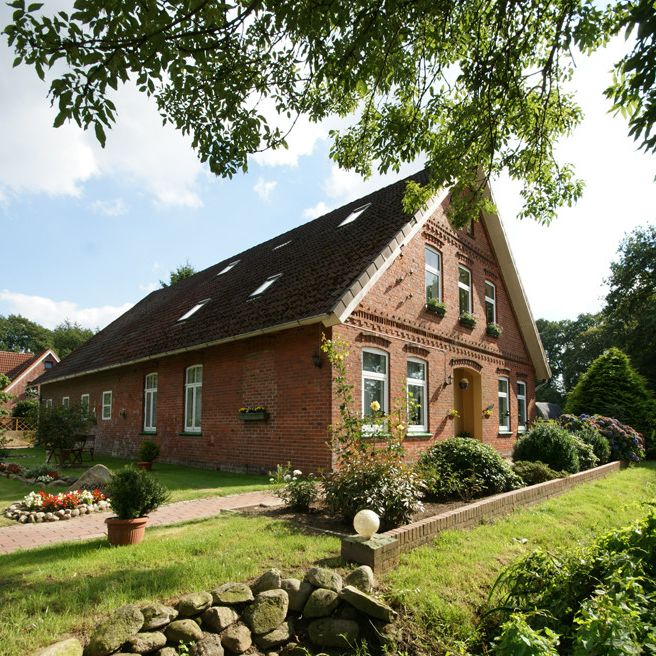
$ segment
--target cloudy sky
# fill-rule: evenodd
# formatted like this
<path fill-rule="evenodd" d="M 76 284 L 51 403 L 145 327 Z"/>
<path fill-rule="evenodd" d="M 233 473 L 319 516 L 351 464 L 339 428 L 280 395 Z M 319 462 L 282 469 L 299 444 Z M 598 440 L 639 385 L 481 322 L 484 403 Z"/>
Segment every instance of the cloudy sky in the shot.
<path fill-rule="evenodd" d="M 3 260 L 0 270 L 0 314 L 19 313 L 50 328 L 66 318 L 92 328 L 104 326 L 167 278 L 170 271 L 187 260 L 199 270 L 396 179 L 401 176 L 375 176 L 367 181 L 337 168 L 329 159 L 328 125 L 298 124 L 286 150 L 261 154 L 253 159 L 248 173 L 227 181 L 214 177 L 199 163 L 187 140 L 170 128 L 163 128 L 154 106 L 129 87 L 118 93 L 119 120 L 103 151 L 92 136 L 71 125 L 52 129 L 53 113 L 46 98 L 46 88 L 28 68 L 11 69 L 12 55 L 3 44 L 0 48 L 0 230 Z M 521 203 L 517 187 L 504 178 L 495 182 L 494 192 L 535 317 L 568 318 L 600 308 L 604 294 L 603 282 L 622 236 L 636 226 L 656 222 L 656 192 L 654 158 L 637 152 L 621 118 L 609 117 L 602 91 L 609 79 L 609 68 L 625 46 L 618 42 L 590 59 L 580 58 L 575 83 L 587 119 L 572 138 L 561 145 L 561 157 L 574 163 L 587 184 L 585 196 L 575 208 L 562 210 L 557 221 L 548 227 L 515 218 Z"/>

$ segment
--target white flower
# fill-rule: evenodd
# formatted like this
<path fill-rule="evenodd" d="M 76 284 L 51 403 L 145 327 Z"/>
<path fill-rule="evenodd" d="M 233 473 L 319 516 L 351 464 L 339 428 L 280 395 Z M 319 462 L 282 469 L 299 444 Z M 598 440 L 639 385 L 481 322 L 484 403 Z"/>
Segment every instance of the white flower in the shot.
<path fill-rule="evenodd" d="M 289 481 L 291 480 L 291 476 L 288 474 L 287 473 L 284 477 L 284 481 L 288 482 Z"/>
<path fill-rule="evenodd" d="M 24 497 L 23 502 L 26 507 L 30 509 L 36 508 L 42 506 L 42 497 L 37 493 L 33 491 Z"/>
<path fill-rule="evenodd" d="M 302 471 L 297 469 L 292 472 L 292 475 L 295 477 L 300 476 L 302 475 Z"/>
<path fill-rule="evenodd" d="M 370 405 L 370 409 L 375 412 L 378 412 L 380 409 L 380 403 L 377 401 L 372 401 Z"/>
<path fill-rule="evenodd" d="M 78 493 L 78 497 L 80 502 L 86 505 L 92 504 L 94 500 L 91 492 L 87 490 L 84 490 Z"/>

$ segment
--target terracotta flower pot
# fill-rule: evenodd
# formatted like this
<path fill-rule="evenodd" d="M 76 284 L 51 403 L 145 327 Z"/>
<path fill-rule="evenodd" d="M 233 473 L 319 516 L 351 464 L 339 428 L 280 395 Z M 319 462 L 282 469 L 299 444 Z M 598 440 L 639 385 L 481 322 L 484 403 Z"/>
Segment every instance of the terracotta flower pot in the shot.
<path fill-rule="evenodd" d="M 152 461 L 138 461 L 137 464 L 138 468 L 149 471 L 152 470 L 153 465 Z"/>
<path fill-rule="evenodd" d="M 123 520 L 116 517 L 110 517 L 105 520 L 108 532 L 108 542 L 114 546 L 119 546 L 137 544 L 143 540 L 145 532 L 145 528 L 148 521 L 148 517 L 141 517 L 134 519 L 127 519 Z"/>

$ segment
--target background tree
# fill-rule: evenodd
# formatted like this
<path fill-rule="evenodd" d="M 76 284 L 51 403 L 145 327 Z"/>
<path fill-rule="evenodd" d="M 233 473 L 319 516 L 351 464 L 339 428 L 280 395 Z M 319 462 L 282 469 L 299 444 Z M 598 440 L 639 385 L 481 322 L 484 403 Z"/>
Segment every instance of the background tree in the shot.
<path fill-rule="evenodd" d="M 20 352 L 28 352 L 38 353 L 51 346 L 52 342 L 50 331 L 42 326 L 19 315 L 12 315 L 5 317 L 0 316 L 0 350 Z"/>
<path fill-rule="evenodd" d="M 331 115 L 354 117 L 349 128 L 332 132 L 331 156 L 340 166 L 368 175 L 375 164 L 382 173 L 421 156 L 427 159 L 431 180 L 425 188 L 409 184 L 405 209 L 415 209 L 440 187 L 456 185 L 452 206 L 459 226 L 488 206 L 477 171 L 493 176 L 503 171 L 523 183 L 523 214 L 547 223 L 560 205 L 574 203 L 583 189 L 570 166 L 556 159 L 553 146 L 579 123 L 582 115 L 569 85 L 577 49 L 587 54 L 604 46 L 613 36 L 627 32 L 637 34 L 632 51 L 618 62 L 607 95 L 628 119 L 630 132 L 646 150 L 656 150 L 654 77 L 656 54 L 653 0 L 615 0 L 601 6 L 592 0 L 465 0 L 454 2 L 389 0 L 383 3 L 366 0 L 296 0 L 160 1 L 75 0 L 73 12 L 42 13 L 43 4 L 13 0 L 13 22 L 4 29 L 16 56 L 14 64 L 30 64 L 41 79 L 51 74 L 50 97 L 57 110 L 55 127 L 71 119 L 84 128 L 93 127 L 101 145 L 117 116 L 111 96 L 118 86 L 133 80 L 140 91 L 153 97 L 164 120 L 190 136 L 200 158 L 216 175 L 231 176 L 248 165 L 248 156 L 264 149 L 285 147 L 287 133 L 280 125 L 280 115 L 292 123 L 302 114 L 317 122 Z"/>
<path fill-rule="evenodd" d="M 52 333 L 52 346 L 60 358 L 65 357 L 78 348 L 95 334 L 94 330 L 84 328 L 77 323 L 73 323 L 66 319 L 65 321 L 56 326 Z"/>
<path fill-rule="evenodd" d="M 182 265 L 178 266 L 175 270 L 170 272 L 170 277 L 168 283 L 164 281 L 160 280 L 161 287 L 164 288 L 175 284 L 194 275 L 197 272 L 188 260 Z"/>

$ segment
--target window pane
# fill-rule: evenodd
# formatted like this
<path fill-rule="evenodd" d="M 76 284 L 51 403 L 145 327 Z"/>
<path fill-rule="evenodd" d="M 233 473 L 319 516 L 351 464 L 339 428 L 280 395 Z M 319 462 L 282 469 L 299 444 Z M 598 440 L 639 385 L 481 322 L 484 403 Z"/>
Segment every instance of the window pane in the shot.
<path fill-rule="evenodd" d="M 526 387 L 524 383 L 518 381 L 517 386 L 517 394 L 520 396 L 525 396 L 526 392 Z"/>
<path fill-rule="evenodd" d="M 151 424 L 150 417 L 151 419 L 151 394 L 147 393 L 145 397 L 145 426 L 150 428 Z"/>
<path fill-rule="evenodd" d="M 485 284 L 485 295 L 490 298 L 494 300 L 495 298 L 495 288 L 491 283 L 487 282 Z"/>
<path fill-rule="evenodd" d="M 426 266 L 438 271 L 440 270 L 440 265 L 439 256 L 437 252 L 431 249 L 427 248 L 425 250 L 425 262 Z"/>
<path fill-rule="evenodd" d="M 193 400 L 194 388 L 187 388 L 186 393 L 186 404 L 185 413 L 186 417 L 185 422 L 185 426 L 190 429 L 193 425 Z"/>
<path fill-rule="evenodd" d="M 438 276 L 434 273 L 430 271 L 426 270 L 425 274 L 426 296 L 427 301 L 431 299 L 440 300 L 439 287 L 439 280 Z"/>
<path fill-rule="evenodd" d="M 364 387 L 364 416 L 370 416 L 373 414 L 371 410 L 371 403 L 377 401 L 380 405 L 381 410 L 385 409 L 384 396 L 384 387 L 385 389 L 384 381 L 378 380 L 364 379 L 363 383 Z"/>
<path fill-rule="evenodd" d="M 469 270 L 463 268 L 459 268 L 459 282 L 460 282 L 468 286 L 470 286 L 470 274 Z"/>
<path fill-rule="evenodd" d="M 407 377 L 410 378 L 425 381 L 425 364 L 423 363 L 412 361 L 408 361 L 407 366 Z"/>
<path fill-rule="evenodd" d="M 470 291 L 460 288 L 459 291 L 460 308 L 460 312 L 470 312 Z"/>
<path fill-rule="evenodd" d="M 526 422 L 526 404 L 525 400 L 520 398 L 518 401 L 518 406 L 519 422 L 521 426 L 525 426 Z"/>
<path fill-rule="evenodd" d="M 485 304 L 486 310 L 486 319 L 487 323 L 495 323 L 496 321 L 494 304 L 486 300 Z"/>
<path fill-rule="evenodd" d="M 363 370 L 382 374 L 386 374 L 386 357 L 385 355 L 363 351 Z"/>
<path fill-rule="evenodd" d="M 507 428 L 509 424 L 509 410 L 508 401 L 507 397 L 499 397 L 499 427 Z"/>
<path fill-rule="evenodd" d="M 152 393 L 151 410 L 152 416 L 151 423 L 151 427 L 156 427 L 157 421 L 157 393 L 156 391 Z"/>
<path fill-rule="evenodd" d="M 196 396 L 195 400 L 196 402 L 195 406 L 194 425 L 195 428 L 200 428 L 201 426 L 202 397 L 202 388 L 198 387 L 196 390 Z"/>
<path fill-rule="evenodd" d="M 425 415 L 425 388 L 422 386 L 408 385 L 408 392 L 411 397 L 411 403 L 409 403 L 409 425 L 425 425 L 424 417 Z"/>
<path fill-rule="evenodd" d="M 507 395 L 508 391 L 508 381 L 504 379 L 499 379 L 498 382 L 498 391 Z"/>

